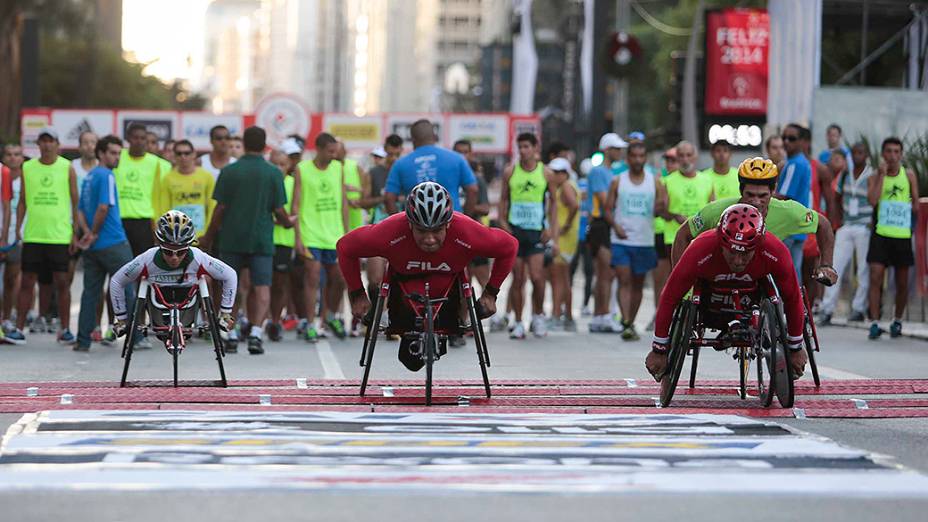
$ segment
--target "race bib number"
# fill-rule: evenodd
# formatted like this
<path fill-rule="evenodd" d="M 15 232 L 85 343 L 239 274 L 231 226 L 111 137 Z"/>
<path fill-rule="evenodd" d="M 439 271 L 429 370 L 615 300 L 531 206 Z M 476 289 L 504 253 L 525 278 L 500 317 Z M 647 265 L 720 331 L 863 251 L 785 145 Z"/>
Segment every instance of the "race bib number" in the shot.
<path fill-rule="evenodd" d="M 543 229 L 544 215 L 544 207 L 541 203 L 511 202 L 509 221 L 511 225 L 517 226 L 521 228 L 537 230 Z"/>
<path fill-rule="evenodd" d="M 632 193 L 621 194 L 620 208 L 623 215 L 637 217 L 649 217 L 653 215 L 653 204 L 654 198 L 652 194 Z"/>
<path fill-rule="evenodd" d="M 176 210 L 180 211 L 187 215 L 192 221 L 198 233 L 205 230 L 206 223 L 205 208 L 203 205 L 177 205 Z"/>
<path fill-rule="evenodd" d="M 906 229 L 911 229 L 911 203 L 907 202 L 890 201 L 884 200 L 880 202 L 878 217 L 878 225 L 888 227 L 896 227 Z"/>

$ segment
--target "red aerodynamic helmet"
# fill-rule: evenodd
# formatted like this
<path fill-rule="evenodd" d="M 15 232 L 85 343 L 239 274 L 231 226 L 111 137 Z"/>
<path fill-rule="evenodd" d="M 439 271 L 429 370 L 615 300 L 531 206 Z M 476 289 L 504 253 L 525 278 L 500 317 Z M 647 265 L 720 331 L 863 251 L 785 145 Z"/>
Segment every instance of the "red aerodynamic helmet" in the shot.
<path fill-rule="evenodd" d="M 723 213 L 718 226 L 718 234 L 723 244 L 732 250 L 742 252 L 755 249 L 763 240 L 765 229 L 764 219 L 759 210 L 751 205 L 740 203 L 729 206 Z"/>

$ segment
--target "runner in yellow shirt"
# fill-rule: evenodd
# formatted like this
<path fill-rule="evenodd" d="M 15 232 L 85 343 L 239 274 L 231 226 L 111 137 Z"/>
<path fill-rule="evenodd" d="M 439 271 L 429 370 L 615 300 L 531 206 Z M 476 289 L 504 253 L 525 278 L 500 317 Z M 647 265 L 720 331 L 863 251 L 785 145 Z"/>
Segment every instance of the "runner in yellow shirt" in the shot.
<path fill-rule="evenodd" d="M 711 155 L 713 159 L 713 166 L 702 171 L 701 174 L 712 180 L 712 184 L 716 199 L 722 199 L 734 197 L 740 197 L 740 192 L 738 176 L 738 169 L 731 166 L 730 162 L 731 158 L 731 149 L 729 144 L 725 141 L 720 140 L 712 144 L 711 149 Z"/>
<path fill-rule="evenodd" d="M 196 164 L 195 150 L 191 142 L 187 140 L 180 140 L 174 144 L 173 148 L 177 163 L 176 167 L 172 169 L 160 179 L 158 199 L 160 206 L 159 215 L 172 209 L 181 211 L 189 217 L 194 223 L 198 238 L 204 234 L 209 223 L 216 203 L 212 198 L 215 181 L 210 173 Z"/>

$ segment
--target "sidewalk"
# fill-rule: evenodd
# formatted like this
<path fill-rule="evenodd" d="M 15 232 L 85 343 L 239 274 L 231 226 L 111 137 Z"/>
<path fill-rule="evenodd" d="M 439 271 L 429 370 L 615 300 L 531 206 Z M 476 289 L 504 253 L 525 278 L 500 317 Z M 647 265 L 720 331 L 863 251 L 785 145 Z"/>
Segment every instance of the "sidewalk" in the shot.
<path fill-rule="evenodd" d="M 902 336 L 912 338 L 923 340 L 928 340 L 928 324 L 919 322 L 911 322 L 903 321 L 903 329 Z M 865 331 L 869 329 L 870 321 L 858 321 L 850 322 L 843 318 L 833 318 L 830 325 L 846 328 L 851 328 Z M 881 321 L 880 324 L 883 327 L 888 329 L 889 321 Z M 888 337 L 888 332 L 884 335 Z"/>

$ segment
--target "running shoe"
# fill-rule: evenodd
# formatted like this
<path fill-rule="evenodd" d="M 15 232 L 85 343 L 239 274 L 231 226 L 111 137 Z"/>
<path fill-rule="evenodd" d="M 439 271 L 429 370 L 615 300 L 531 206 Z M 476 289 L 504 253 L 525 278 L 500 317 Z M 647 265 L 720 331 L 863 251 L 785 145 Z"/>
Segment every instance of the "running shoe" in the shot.
<path fill-rule="evenodd" d="M 624 326 L 622 322 L 618 320 L 613 316 L 608 316 L 603 324 L 603 332 L 612 333 L 620 333 L 624 330 Z"/>
<path fill-rule="evenodd" d="M 269 339 L 273 342 L 280 342 L 282 339 L 282 328 L 280 324 L 274 323 L 269 323 L 267 327 L 267 334 Z"/>
<path fill-rule="evenodd" d="M 490 320 L 490 332 L 498 332 L 506 330 L 508 323 L 508 316 L 498 314 L 493 316 Z"/>
<path fill-rule="evenodd" d="M 71 333 L 69 329 L 64 329 L 58 336 L 58 341 L 59 343 L 68 345 L 76 343 L 76 337 Z"/>
<path fill-rule="evenodd" d="M 104 334 L 101 341 L 105 345 L 111 345 L 115 343 L 117 339 L 115 333 L 110 326 Z"/>
<path fill-rule="evenodd" d="M 296 317 L 292 315 L 287 315 L 284 319 L 281 324 L 285 332 L 286 331 L 292 331 L 296 328 L 299 323 L 299 321 Z"/>
<path fill-rule="evenodd" d="M 46 320 L 42 315 L 33 320 L 29 328 L 30 333 L 46 333 L 48 330 L 48 324 Z"/>
<path fill-rule="evenodd" d="M 902 334 L 902 322 L 898 320 L 894 320 L 890 326 L 890 338 L 899 338 Z"/>
<path fill-rule="evenodd" d="M 531 330 L 534 335 L 539 338 L 547 336 L 547 322 L 545 316 L 542 314 L 538 314 L 533 317 L 531 324 Z"/>
<path fill-rule="evenodd" d="M 564 320 L 563 317 L 556 317 L 552 316 L 552 317 L 546 319 L 548 330 L 553 331 L 562 331 L 563 329 Z"/>
<path fill-rule="evenodd" d="M 306 329 L 305 334 L 305 341 L 315 344 L 319 340 L 319 335 L 315 327 L 310 326 Z"/>
<path fill-rule="evenodd" d="M 884 331 L 876 322 L 875 322 L 870 325 L 868 336 L 868 339 L 875 340 L 879 339 Z"/>
<path fill-rule="evenodd" d="M 91 334 L 91 341 L 95 343 L 101 343 L 103 339 L 102 332 L 101 328 L 98 326 L 99 327 L 95 327 Z"/>
<path fill-rule="evenodd" d="M 351 326 L 350 337 L 354 338 L 358 337 L 362 335 L 360 329 L 361 323 L 358 318 L 352 318 Z"/>
<path fill-rule="evenodd" d="M 466 342 L 463 336 L 459 336 L 455 335 L 449 337 L 448 343 L 451 347 L 456 348 L 462 347 L 466 345 Z"/>
<path fill-rule="evenodd" d="M 565 319 L 563 325 L 563 327 L 564 331 L 569 332 L 577 332 L 577 325 L 574 319 Z"/>
<path fill-rule="evenodd" d="M 258 355 L 264 353 L 262 338 L 255 336 L 248 337 L 247 346 L 248 352 L 253 355 Z"/>
<path fill-rule="evenodd" d="M 820 313 L 816 319 L 815 318 L 815 323 L 819 326 L 828 326 L 832 324 L 832 314 L 826 313 Z"/>
<path fill-rule="evenodd" d="M 26 340 L 22 332 L 13 326 L 12 329 L 4 329 L 4 335 L 3 340 L 4 342 L 16 345 L 26 345 Z"/>
<path fill-rule="evenodd" d="M 624 341 L 636 341 L 640 339 L 639 333 L 638 335 L 633 324 L 626 324 L 622 332 L 621 337 Z"/>
<path fill-rule="evenodd" d="M 76 343 L 72 345 L 72 350 L 76 352 L 89 352 L 90 348 L 90 345 L 84 345 L 80 343 Z"/>
<path fill-rule="evenodd" d="M 852 314 L 848 317 L 848 321 L 859 322 L 863 322 L 865 319 L 863 312 L 857 311 L 855 311 L 851 313 Z"/>
<path fill-rule="evenodd" d="M 296 336 L 298 340 L 301 339 L 305 339 L 308 327 L 308 323 L 307 319 L 303 318 L 298 321 L 295 327 Z"/>
<path fill-rule="evenodd" d="M 326 325 L 329 330 L 339 339 L 346 339 L 346 333 L 344 323 L 341 318 L 333 318 L 326 321 Z"/>
<path fill-rule="evenodd" d="M 229 330 L 223 343 L 224 353 L 237 353 L 237 347 L 239 340 L 239 335 L 236 329 L 233 328 L 230 332 Z"/>
<path fill-rule="evenodd" d="M 150 340 L 147 336 L 143 336 L 134 344 L 134 349 L 143 350 L 148 350 L 152 348 L 152 344 Z"/>
<path fill-rule="evenodd" d="M 510 339 L 525 339 L 526 335 L 524 325 L 520 322 L 514 324 L 514 326 L 510 333 Z"/>
<path fill-rule="evenodd" d="M 599 316 L 593 316 L 588 326 L 589 332 L 593 333 L 597 333 L 602 332 L 602 318 Z"/>

